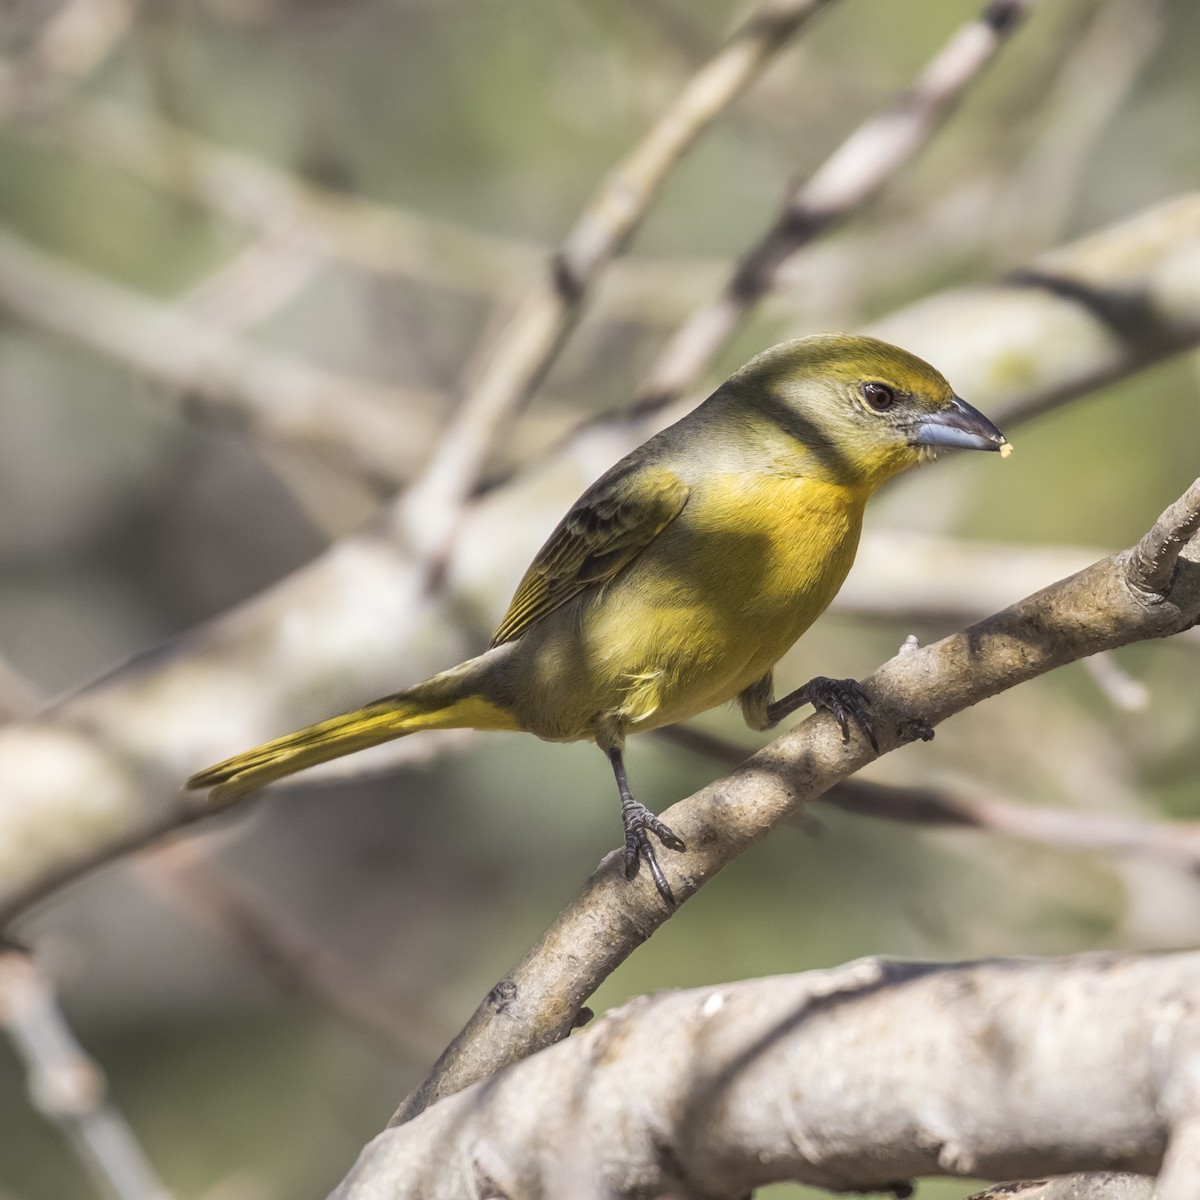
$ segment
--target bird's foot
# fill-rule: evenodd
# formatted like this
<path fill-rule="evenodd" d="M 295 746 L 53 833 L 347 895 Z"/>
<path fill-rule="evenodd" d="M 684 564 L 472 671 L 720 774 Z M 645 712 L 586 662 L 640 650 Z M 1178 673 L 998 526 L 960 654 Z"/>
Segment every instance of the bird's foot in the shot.
<path fill-rule="evenodd" d="M 646 807 L 630 795 L 623 797 L 621 811 L 625 837 L 624 861 L 626 878 L 631 881 L 638 873 L 641 862 L 645 862 L 659 894 L 668 906 L 675 907 L 675 897 L 659 865 L 650 837 L 651 833 L 668 849 L 680 852 L 686 850 L 685 843 L 663 822 Z"/>
<path fill-rule="evenodd" d="M 815 709 L 829 712 L 837 721 L 841 730 L 844 743 L 849 741 L 849 723 L 851 718 L 869 741 L 874 751 L 879 754 L 879 747 L 870 713 L 871 702 L 860 685 L 855 679 L 835 679 L 824 677 L 817 677 L 808 682 L 802 690 Z"/>

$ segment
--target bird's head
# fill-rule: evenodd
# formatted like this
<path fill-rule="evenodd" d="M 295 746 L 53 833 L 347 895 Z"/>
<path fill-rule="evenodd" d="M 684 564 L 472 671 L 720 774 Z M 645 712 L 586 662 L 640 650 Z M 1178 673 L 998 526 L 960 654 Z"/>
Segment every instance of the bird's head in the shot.
<path fill-rule="evenodd" d="M 793 446 L 805 473 L 816 472 L 830 481 L 872 491 L 889 477 L 933 456 L 942 448 L 968 448 L 1008 453 L 1011 447 L 1004 435 L 982 414 L 955 395 L 945 378 L 926 362 L 901 348 L 866 336 L 825 333 L 782 343 L 762 352 L 731 378 L 723 389 L 737 411 L 788 460 L 788 447 Z"/>

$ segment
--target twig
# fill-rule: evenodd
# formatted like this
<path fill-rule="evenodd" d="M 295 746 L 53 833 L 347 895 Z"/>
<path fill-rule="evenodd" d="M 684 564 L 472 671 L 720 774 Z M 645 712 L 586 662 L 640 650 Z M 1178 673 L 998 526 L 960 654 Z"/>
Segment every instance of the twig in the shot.
<path fill-rule="evenodd" d="M 1132 551 L 1128 569 L 1131 584 L 1152 598 L 1159 596 L 1168 588 L 1179 565 L 1179 558 L 1183 549 L 1200 529 L 1200 480 L 1166 511 Z"/>
<path fill-rule="evenodd" d="M 139 0 L 68 0 L 45 23 L 31 47 L 17 63 L 9 65 L 0 64 L 0 120 L 19 114 L 25 116 L 62 102 L 87 77 L 95 72 L 121 42 L 131 27 L 139 5 Z"/>
<path fill-rule="evenodd" d="M 522 300 L 510 320 L 495 335 L 470 373 L 471 385 L 423 477 L 406 496 L 407 531 L 420 553 L 440 553 L 457 522 L 462 505 L 473 491 L 492 445 L 527 399 L 580 314 L 584 298 L 607 263 L 622 250 L 666 176 L 712 121 L 755 80 L 771 59 L 807 19 L 831 0 L 772 0 L 756 11 L 686 86 L 676 101 L 641 141 L 609 174 L 585 207 L 554 258 L 548 277 Z"/>
<path fill-rule="evenodd" d="M 375 278 L 393 276 L 450 290 L 493 296 L 540 271 L 549 251 L 541 244 L 512 240 L 311 183 L 244 150 L 218 144 L 155 115 L 112 100 L 79 100 L 46 120 L 11 126 L 17 136 L 37 139 L 117 169 L 269 237 L 283 225 L 311 252 L 336 258 Z M 989 180 L 972 180 L 961 184 L 912 218 L 864 232 L 853 242 L 826 245 L 784 266 L 778 299 L 806 321 L 852 304 L 862 289 L 887 291 L 915 257 L 931 253 L 954 254 L 959 247 L 977 245 L 996 186 Z M 672 322 L 693 307 L 696 297 L 714 292 L 724 276 L 724 263 L 719 259 L 625 257 L 610 262 L 604 288 L 595 298 L 600 315 L 652 324 Z M 849 291 L 849 299 L 838 301 L 837 294 Z"/>
<path fill-rule="evenodd" d="M 85 157 L 124 169 L 148 183 L 205 206 L 229 220 L 266 233 L 286 223 L 314 250 L 337 256 L 372 274 L 401 274 L 416 281 L 474 292 L 500 290 L 533 270 L 544 252 L 535 244 L 506 239 L 315 185 L 249 152 L 218 144 L 167 120 L 119 102 L 91 100 L 54 115 L 53 121 L 21 128 L 18 132 L 56 142 Z"/>
<path fill-rule="evenodd" d="M 783 265 L 808 243 L 873 198 L 930 139 L 954 109 L 967 86 L 979 76 L 1032 5 L 1033 0 L 990 0 L 981 17 L 960 29 L 925 68 L 911 89 L 861 125 L 808 180 L 790 194 L 776 223 L 757 246 L 743 258 L 715 302 L 698 310 L 671 338 L 647 376 L 637 406 L 640 411 L 651 411 L 673 402 L 700 375 L 750 309 L 776 285 Z"/>
<path fill-rule="evenodd" d="M 1160 956 L 1090 954 L 1060 959 L 1002 959 L 953 965 L 865 959 L 838 968 L 642 997 L 608 1014 L 589 1028 L 373 1139 L 331 1199 L 458 1200 L 481 1196 L 732 1197 L 784 1179 L 836 1192 L 911 1194 L 911 1182 L 925 1175 L 1006 1179 L 1105 1169 L 1158 1174 L 1157 1200 L 1193 1200 L 1200 1192 L 1200 1161 L 1192 1152 L 1200 1116 L 1200 1011 L 1192 1001 L 1200 981 L 1200 953 Z M 1024 1196 L 1018 1184 L 1003 1195 Z"/>
<path fill-rule="evenodd" d="M 876 714 L 876 733 L 883 752 L 925 737 L 945 718 L 988 697 L 1071 661 L 1134 641 L 1165 636 L 1189 627 L 1200 615 L 1200 546 L 1192 545 L 1169 586 L 1152 595 L 1145 590 L 1146 572 L 1140 567 L 1147 547 L 1178 544 L 1196 517 L 1189 497 L 1200 497 L 1200 479 L 1181 502 L 1172 506 L 1133 551 L 1113 555 L 942 641 L 901 653 L 863 682 Z M 671 915 L 646 881 L 626 883 L 616 854 L 612 854 L 515 969 L 495 987 L 422 1084 L 403 1101 L 392 1123 L 407 1121 L 430 1105 L 569 1033 L 587 996 Z M 871 760 L 871 750 L 862 738 L 843 742 L 829 714 L 818 714 L 758 753 L 728 776 L 668 810 L 663 818 L 690 848 L 665 864 L 671 885 L 681 903 L 770 830 Z"/>
<path fill-rule="evenodd" d="M 259 964 L 282 989 L 319 1000 L 338 1016 L 372 1035 L 423 1060 L 444 1046 L 444 1032 L 433 1015 L 411 999 L 380 996 L 375 986 L 339 954 L 267 902 L 259 890 L 225 872 L 197 842 L 176 842 L 138 860 L 142 873 L 176 899 L 184 902 L 192 915 L 216 930 Z"/>
<path fill-rule="evenodd" d="M 325 263 L 325 259 L 309 247 L 295 229 L 284 225 L 268 231 L 190 289 L 177 302 L 199 320 L 213 323 L 228 331 L 240 333 L 266 320 L 286 306 L 309 285 Z"/>
<path fill-rule="evenodd" d="M 30 716 L 42 703 L 41 695 L 35 685 L 14 667 L 4 658 L 0 657 L 0 725 Z"/>
<path fill-rule="evenodd" d="M 1009 173 L 994 212 L 983 223 L 991 241 L 993 259 L 1009 265 L 1054 244 L 1062 234 L 1092 154 L 1161 40 L 1163 29 L 1162 0 L 1109 0 L 1100 6 L 1061 68 L 1049 97 L 1040 105 L 1044 124 L 1021 162 Z"/>
<path fill-rule="evenodd" d="M 1200 873 L 1200 821 L 1150 821 L 1135 817 L 1059 807 L 1025 804 L 993 797 L 975 796 L 942 788 L 881 784 L 853 777 L 833 785 L 819 800 L 853 814 L 920 826 L 966 828 L 999 834 L 1040 846 L 1144 856 Z M 679 726 L 658 731 L 658 736 L 734 768 L 749 758 L 753 751 L 728 740 L 694 728 Z"/>
<path fill-rule="evenodd" d="M 395 484 L 420 460 L 422 447 L 431 439 L 440 399 L 435 395 L 339 376 L 244 343 L 224 329 L 150 300 L 34 248 L 0 230 L 0 304 L 19 315 L 130 366 L 151 380 L 242 422 L 257 436 L 317 451 L 380 483 Z"/>
<path fill-rule="evenodd" d="M 106 1082 L 99 1067 L 80 1046 L 59 1010 L 50 984 L 28 955 L 15 949 L 0 951 L 0 1020 L 28 1072 L 30 1097 L 36 1108 L 60 1127 L 105 1195 L 114 1200 L 170 1200 L 170 1194 L 153 1169 L 128 1123 L 106 1094 Z"/>
<path fill-rule="evenodd" d="M 1143 683 L 1126 672 L 1111 654 L 1100 654 L 1085 660 L 1084 666 L 1104 696 L 1118 709 L 1128 712 L 1136 712 L 1144 710 L 1150 702 L 1150 689 Z"/>
<path fill-rule="evenodd" d="M 1200 873 L 1200 821 L 1151 821 L 1120 815 L 1017 803 L 996 798 L 971 797 L 939 789 L 884 786 L 860 780 L 848 780 L 826 794 L 823 800 L 852 813 L 913 824 L 968 828 L 997 833 L 1033 844 L 1062 848 L 1111 852 L 1123 855 L 1140 855 Z"/>
<path fill-rule="evenodd" d="M 188 909 L 190 917 L 217 930 L 261 965 L 281 988 L 320 1000 L 339 1017 L 425 1061 L 445 1044 L 444 1031 L 431 1013 L 413 1000 L 379 996 L 373 983 L 360 975 L 347 961 L 267 902 L 261 892 L 240 881 L 213 861 L 210 842 L 196 840 L 169 844 L 137 861 L 142 875 Z M 28 715 L 43 702 L 37 692 L 0 660 L 0 723 Z M 9 674 L 14 690 L 9 694 Z"/>

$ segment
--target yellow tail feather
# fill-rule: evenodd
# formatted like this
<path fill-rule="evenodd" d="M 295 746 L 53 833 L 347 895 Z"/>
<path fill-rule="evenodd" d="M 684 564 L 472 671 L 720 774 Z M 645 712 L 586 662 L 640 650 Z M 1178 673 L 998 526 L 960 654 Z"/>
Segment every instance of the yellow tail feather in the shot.
<path fill-rule="evenodd" d="M 425 729 L 466 728 L 515 730 L 520 727 L 504 707 L 473 692 L 481 673 L 471 668 L 484 665 L 481 658 L 433 678 L 404 693 L 383 698 L 364 707 L 312 725 L 225 760 L 188 778 L 188 789 L 213 789 L 214 801 L 232 798 L 314 765 Z M 483 659 L 497 655 L 494 650 Z"/>
<path fill-rule="evenodd" d="M 190 789 L 217 788 L 219 797 L 232 797 L 321 762 L 401 736 L 412 731 L 408 723 L 417 721 L 423 713 L 403 705 L 378 702 L 372 705 L 310 726 L 230 758 L 192 776 L 185 785 Z"/>

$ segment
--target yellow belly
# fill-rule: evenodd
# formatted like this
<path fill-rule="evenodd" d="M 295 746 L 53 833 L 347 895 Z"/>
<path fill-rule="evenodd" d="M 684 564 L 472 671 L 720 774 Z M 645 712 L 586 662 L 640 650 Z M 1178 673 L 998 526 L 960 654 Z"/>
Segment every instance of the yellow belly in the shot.
<path fill-rule="evenodd" d="M 694 491 L 683 514 L 610 583 L 585 593 L 522 637 L 523 678 L 517 692 L 522 725 L 546 738 L 569 739 L 593 736 L 602 729 L 626 732 L 654 728 L 684 719 L 728 700 L 764 675 L 821 613 L 842 584 L 856 552 L 865 494 L 797 478 L 726 475 L 710 479 Z"/>

